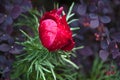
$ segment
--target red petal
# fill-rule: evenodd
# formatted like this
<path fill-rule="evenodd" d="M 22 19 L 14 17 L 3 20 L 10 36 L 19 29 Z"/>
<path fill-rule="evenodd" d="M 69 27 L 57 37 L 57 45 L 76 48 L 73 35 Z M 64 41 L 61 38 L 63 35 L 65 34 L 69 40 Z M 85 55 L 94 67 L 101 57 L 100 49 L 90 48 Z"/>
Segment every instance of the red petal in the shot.
<path fill-rule="evenodd" d="M 43 20 L 47 19 L 51 19 L 57 22 L 59 22 L 60 18 L 61 17 L 57 14 L 57 10 L 56 9 L 49 12 L 46 12 L 43 16 L 40 21 L 40 24 Z"/>
<path fill-rule="evenodd" d="M 64 15 L 63 17 L 62 15 L 61 22 L 63 24 L 64 24 L 66 30 L 70 32 L 71 33 L 69 25 L 67 23 L 66 19 L 66 15 Z"/>
<path fill-rule="evenodd" d="M 57 26 L 56 22 L 50 19 L 45 19 L 47 20 L 43 20 L 41 23 L 40 27 L 39 28 L 40 38 L 43 45 L 47 48 L 49 48 L 53 43 L 57 33 Z"/>
<path fill-rule="evenodd" d="M 56 13 L 59 15 L 61 15 L 62 11 L 63 11 L 63 7 L 60 7 L 59 10 L 58 8 Z"/>
<path fill-rule="evenodd" d="M 53 43 L 50 48 L 51 51 L 57 50 L 62 48 L 66 46 L 67 47 L 66 45 L 70 44 L 68 42 L 72 37 L 71 31 L 70 33 L 68 30 L 66 30 L 65 26 L 59 23 L 57 31 L 57 34 Z"/>
<path fill-rule="evenodd" d="M 72 40 L 68 41 L 68 44 L 63 47 L 62 50 L 67 51 L 68 51 L 72 50 L 75 44 L 75 42 L 71 39 Z"/>

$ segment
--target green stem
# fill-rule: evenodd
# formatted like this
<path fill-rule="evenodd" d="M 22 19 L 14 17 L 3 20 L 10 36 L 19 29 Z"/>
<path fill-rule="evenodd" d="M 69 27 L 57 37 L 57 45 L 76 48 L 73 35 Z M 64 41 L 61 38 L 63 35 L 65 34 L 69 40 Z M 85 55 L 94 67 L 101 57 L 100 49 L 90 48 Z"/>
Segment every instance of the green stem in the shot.
<path fill-rule="evenodd" d="M 79 69 L 79 68 L 76 64 L 69 60 L 65 58 L 66 56 L 65 55 L 61 55 L 61 57 L 62 59 L 70 64 L 77 69 Z"/>

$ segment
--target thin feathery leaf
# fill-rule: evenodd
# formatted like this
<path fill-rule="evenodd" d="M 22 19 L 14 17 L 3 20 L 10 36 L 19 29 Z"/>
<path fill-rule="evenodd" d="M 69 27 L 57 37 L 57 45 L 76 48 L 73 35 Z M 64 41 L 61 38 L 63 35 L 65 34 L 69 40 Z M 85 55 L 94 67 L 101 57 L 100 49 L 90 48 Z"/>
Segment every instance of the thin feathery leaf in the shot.
<path fill-rule="evenodd" d="M 66 17 L 67 22 L 69 19 L 69 17 L 72 11 L 74 4 L 74 2 L 73 2 L 68 11 L 68 13 Z"/>
<path fill-rule="evenodd" d="M 71 23 L 78 20 L 79 19 L 73 19 L 69 21 L 68 22 L 69 25 Z"/>

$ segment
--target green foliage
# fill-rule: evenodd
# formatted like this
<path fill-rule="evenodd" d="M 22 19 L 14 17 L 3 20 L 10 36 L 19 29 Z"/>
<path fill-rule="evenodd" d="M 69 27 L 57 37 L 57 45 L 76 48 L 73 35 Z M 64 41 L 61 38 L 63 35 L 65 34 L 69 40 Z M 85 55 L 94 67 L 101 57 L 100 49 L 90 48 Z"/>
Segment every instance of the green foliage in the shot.
<path fill-rule="evenodd" d="M 60 70 L 59 69 L 62 67 L 66 67 L 66 69 L 70 66 L 69 63 L 73 65 L 74 67 L 79 68 L 76 65 L 69 60 L 70 56 L 71 53 L 65 52 L 64 51 L 50 52 L 45 48 L 42 46 L 39 40 L 39 37 L 37 36 L 33 38 L 28 35 L 24 32 L 22 31 L 23 34 L 27 36 L 28 40 L 24 42 L 20 43 L 20 44 L 24 46 L 24 50 L 26 51 L 25 53 L 17 56 L 17 60 L 14 65 L 15 69 L 15 74 L 14 78 L 18 78 L 17 77 L 24 74 L 27 78 L 25 79 L 30 80 L 51 80 L 55 79 L 53 80 L 58 80 L 59 77 L 61 78 L 63 77 L 61 76 L 67 77 L 65 78 L 69 78 L 67 75 L 69 74 L 63 75 L 64 74 L 66 73 L 64 72 L 60 72 L 61 75 L 58 74 L 58 71 L 54 71 L 56 70 L 54 69 L 58 70 L 56 69 Z M 57 67 L 61 67 L 60 68 L 59 68 Z M 60 76 L 58 77 L 55 76 Z M 62 80 L 63 80 L 63 79 L 59 79 Z M 72 79 L 68 79 L 70 80 Z M 47 79 L 48 78 L 50 79 Z"/>
<path fill-rule="evenodd" d="M 105 70 L 101 70 L 104 68 L 103 60 L 102 62 L 97 56 L 93 63 L 92 70 L 90 74 L 90 76 L 91 80 L 97 80 L 95 79 L 100 80 L 101 80 L 101 76 L 102 78 L 105 72 L 103 71 Z M 99 79 L 98 77 L 99 75 Z"/>
<path fill-rule="evenodd" d="M 90 70 L 89 74 L 85 74 L 82 72 L 81 71 L 77 73 L 78 77 L 78 80 L 120 80 L 120 75 L 119 77 L 120 73 L 118 70 L 117 72 L 117 66 L 114 64 L 113 63 L 111 64 L 101 61 L 101 59 L 97 56 L 96 56 L 93 63 L 92 68 Z M 113 74 L 107 75 L 107 71 L 108 73 L 110 71 L 115 73 Z M 113 66 L 115 67 L 110 67 Z"/>
<path fill-rule="evenodd" d="M 108 77 L 106 77 L 107 79 L 105 80 L 120 80 L 120 73 L 116 68 L 116 72 L 115 75 L 112 75 Z"/>

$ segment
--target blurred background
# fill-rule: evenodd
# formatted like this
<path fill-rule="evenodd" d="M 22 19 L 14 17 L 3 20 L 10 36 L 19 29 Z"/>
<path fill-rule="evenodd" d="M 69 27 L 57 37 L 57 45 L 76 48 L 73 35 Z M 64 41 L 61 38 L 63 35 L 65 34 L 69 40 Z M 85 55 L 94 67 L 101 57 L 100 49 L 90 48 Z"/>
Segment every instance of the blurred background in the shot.
<path fill-rule="evenodd" d="M 78 20 L 70 24 L 70 27 L 80 27 L 80 29 L 73 32 L 77 34 L 73 37 L 76 43 L 75 47 L 83 46 L 85 47 L 74 52 L 76 55 L 76 57 L 71 57 L 71 60 L 80 67 L 81 67 L 80 70 L 76 71 L 79 74 L 83 73 L 83 79 L 81 80 L 87 80 L 87 79 L 84 78 L 86 77 L 90 78 L 88 80 L 98 80 L 96 79 L 99 78 L 99 74 L 101 74 L 99 71 L 105 70 L 103 74 L 106 75 L 112 75 L 113 78 L 105 79 L 100 78 L 99 80 L 112 80 L 119 77 L 117 74 L 119 74 L 120 62 L 120 0 L 0 0 L 0 80 L 11 80 L 10 77 L 13 67 L 12 65 L 15 60 L 15 55 L 22 54 L 24 53 L 23 46 L 16 44 L 16 42 L 22 42 L 26 40 L 25 36 L 23 36 L 19 30 L 20 29 L 21 29 L 27 32 L 32 36 L 34 36 L 32 29 L 28 28 L 30 27 L 26 25 L 20 26 L 22 27 L 17 27 L 16 24 L 21 17 L 22 14 L 29 16 L 30 16 L 29 11 L 32 10 L 37 10 L 38 12 L 43 11 L 45 12 L 54 9 L 54 4 L 59 4 L 59 6 L 63 6 L 66 13 L 66 15 L 69 9 L 69 8 L 74 1 L 75 4 L 72 11 L 75 15 L 75 16 L 71 18 L 77 18 Z M 98 71 L 96 70 L 91 73 L 95 68 L 99 68 L 98 64 L 102 66 Z M 91 78 L 91 74 L 96 76 L 96 78 L 95 79 Z M 80 80 L 80 78 L 76 78 L 78 79 L 73 79 L 76 80 Z M 92 64 L 97 64 L 96 66 Z M 101 65 L 101 61 L 103 62 Z M 15 79 L 18 80 L 20 79 Z"/>

